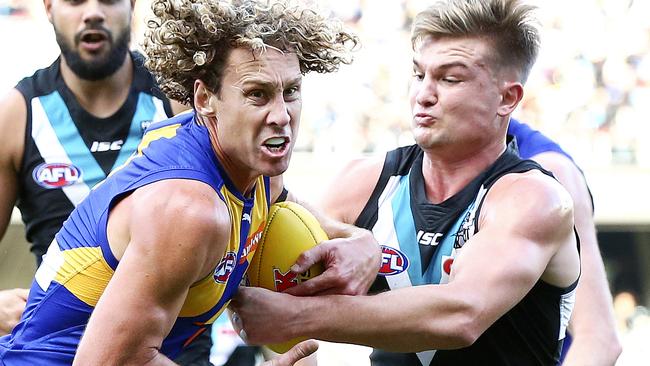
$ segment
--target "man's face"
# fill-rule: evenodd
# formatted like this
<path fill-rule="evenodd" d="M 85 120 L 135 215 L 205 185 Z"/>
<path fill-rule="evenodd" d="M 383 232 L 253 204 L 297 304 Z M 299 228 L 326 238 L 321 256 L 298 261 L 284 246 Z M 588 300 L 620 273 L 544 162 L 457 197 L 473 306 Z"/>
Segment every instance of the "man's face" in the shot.
<path fill-rule="evenodd" d="M 491 48 L 489 41 L 474 37 L 426 39 L 414 56 L 414 73 L 409 95 L 412 112 L 412 127 L 416 142 L 425 149 L 434 149 L 447 146 L 458 150 L 459 155 L 467 148 L 478 148 L 497 139 L 499 127 L 497 120 L 497 109 L 501 100 L 501 82 L 494 71 L 494 62 L 490 56 Z"/>
<path fill-rule="evenodd" d="M 130 38 L 130 24 L 132 12 L 132 3 L 128 0 L 44 0 L 47 12 L 56 34 L 56 38 L 66 62 L 75 74 L 85 80 L 100 80 L 113 74 L 123 63 L 127 51 Z"/>
<path fill-rule="evenodd" d="M 293 53 L 282 53 L 269 47 L 263 54 L 253 54 L 249 49 L 237 48 L 230 52 L 224 70 L 220 92 L 210 98 L 210 104 L 216 112 L 217 149 L 222 158 L 228 159 L 228 165 L 236 170 L 228 173 L 240 176 L 231 178 L 245 180 L 258 175 L 275 176 L 284 172 L 288 167 L 291 154 L 297 135 L 302 104 L 301 93 L 302 76 L 297 56 Z"/>

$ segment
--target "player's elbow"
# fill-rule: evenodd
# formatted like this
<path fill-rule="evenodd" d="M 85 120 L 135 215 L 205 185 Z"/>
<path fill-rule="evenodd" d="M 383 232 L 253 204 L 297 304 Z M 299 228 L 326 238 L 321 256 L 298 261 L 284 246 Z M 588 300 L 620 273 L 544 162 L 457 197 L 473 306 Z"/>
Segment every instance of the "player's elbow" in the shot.
<path fill-rule="evenodd" d="M 467 314 L 463 314 L 457 325 L 450 335 L 451 335 L 449 348 L 452 349 L 465 348 L 473 345 L 484 331 L 481 327 L 477 317 L 469 313 Z"/>
<path fill-rule="evenodd" d="M 481 307 L 475 302 L 458 298 L 454 305 L 454 309 L 449 316 L 449 322 L 445 324 L 443 329 L 432 330 L 431 334 L 432 340 L 437 338 L 442 347 L 439 349 L 456 349 L 465 348 L 473 345 L 485 330 Z M 439 336 L 442 335 L 442 343 Z"/>

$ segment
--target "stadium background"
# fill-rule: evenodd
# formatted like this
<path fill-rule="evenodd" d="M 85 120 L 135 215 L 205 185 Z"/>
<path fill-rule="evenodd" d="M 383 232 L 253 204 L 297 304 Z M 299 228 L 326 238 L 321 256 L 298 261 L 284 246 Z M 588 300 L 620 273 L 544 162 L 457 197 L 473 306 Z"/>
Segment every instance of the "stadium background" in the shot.
<path fill-rule="evenodd" d="M 584 170 L 595 200 L 595 216 L 599 231 L 599 239 L 615 303 L 615 308 L 625 351 L 617 365 L 640 365 L 650 359 L 650 350 L 644 345 L 650 335 L 650 318 L 646 307 L 650 304 L 650 195 L 646 192 L 650 184 L 650 7 L 650 0 L 530 0 L 540 7 L 543 35 L 541 53 L 526 87 L 526 96 L 515 116 L 539 129 L 562 144 Z M 353 65 L 344 67 L 335 75 L 306 77 L 304 88 L 304 105 L 300 135 L 286 182 L 290 189 L 315 201 L 329 180 L 328 175 L 340 169 L 340 163 L 364 154 L 380 153 L 397 146 L 412 143 L 409 130 L 409 109 L 406 97 L 411 68 L 409 29 L 412 17 L 433 0 L 313 0 L 314 4 L 342 20 L 359 34 L 362 44 Z M 59 52 L 40 0 L 0 0 L 0 93 L 4 93 L 23 77 L 51 63 Z M 0 289 L 29 285 L 34 269 L 34 261 L 24 240 L 23 228 L 18 215 L 14 215 L 11 226 L 0 245 Z M 327 365 L 359 365 L 366 353 L 355 348 L 326 348 Z M 150 0 L 137 0 L 136 21 L 133 27 L 133 47 L 138 49 Z"/>

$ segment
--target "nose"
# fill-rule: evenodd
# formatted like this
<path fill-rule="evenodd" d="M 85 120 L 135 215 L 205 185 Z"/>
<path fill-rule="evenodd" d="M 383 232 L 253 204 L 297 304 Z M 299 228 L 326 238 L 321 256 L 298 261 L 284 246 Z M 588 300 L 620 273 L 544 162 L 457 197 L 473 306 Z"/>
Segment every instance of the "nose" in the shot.
<path fill-rule="evenodd" d="M 96 24 L 98 23 L 100 24 L 104 22 L 105 18 L 104 10 L 102 5 L 99 0 L 89 0 L 84 4 L 83 20 L 86 25 Z"/>
<path fill-rule="evenodd" d="M 435 83 L 432 81 L 426 79 L 418 83 L 414 83 L 413 87 L 416 88 L 415 93 L 415 101 L 420 105 L 425 106 L 430 106 L 435 104 L 438 100 L 437 95 L 437 91 Z"/>
<path fill-rule="evenodd" d="M 272 103 L 270 111 L 267 118 L 267 123 L 282 126 L 288 125 L 291 119 L 288 111 L 287 104 L 282 96 L 274 98 Z"/>

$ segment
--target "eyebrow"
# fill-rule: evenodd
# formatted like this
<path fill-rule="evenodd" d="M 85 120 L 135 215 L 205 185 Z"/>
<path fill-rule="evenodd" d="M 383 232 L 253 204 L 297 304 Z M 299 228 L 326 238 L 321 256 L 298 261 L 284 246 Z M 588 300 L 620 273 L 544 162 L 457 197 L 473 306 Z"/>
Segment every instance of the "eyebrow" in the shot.
<path fill-rule="evenodd" d="M 459 61 L 454 61 L 439 65 L 438 64 L 435 68 L 435 69 L 440 70 L 445 70 L 456 67 L 460 67 L 466 69 L 468 68 L 467 64 Z M 422 69 L 422 67 L 419 62 L 415 59 L 413 59 L 413 63 L 416 68 Z"/>
<path fill-rule="evenodd" d="M 277 84 L 274 82 L 256 78 L 254 77 L 244 79 L 241 84 L 243 86 L 250 84 L 258 85 L 264 88 L 274 88 Z M 283 83 L 285 85 L 295 85 L 301 82 L 303 78 L 301 74 Z"/>

